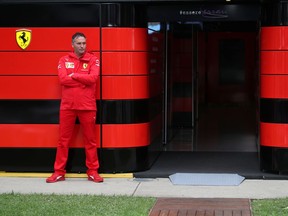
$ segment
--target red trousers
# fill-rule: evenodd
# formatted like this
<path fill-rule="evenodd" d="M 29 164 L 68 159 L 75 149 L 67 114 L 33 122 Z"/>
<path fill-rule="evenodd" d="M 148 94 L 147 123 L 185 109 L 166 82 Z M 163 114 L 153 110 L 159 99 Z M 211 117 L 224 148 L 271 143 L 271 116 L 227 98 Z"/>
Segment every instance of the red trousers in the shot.
<path fill-rule="evenodd" d="M 55 162 L 54 165 L 54 171 L 60 174 L 66 174 L 66 165 L 68 157 L 69 146 L 71 142 L 76 119 L 78 116 L 83 133 L 84 142 L 86 158 L 87 174 L 90 174 L 98 170 L 99 166 L 97 151 L 96 138 L 96 130 L 95 125 L 96 115 L 96 111 L 84 110 L 60 110 L 60 125 L 59 127 L 60 131 Z"/>

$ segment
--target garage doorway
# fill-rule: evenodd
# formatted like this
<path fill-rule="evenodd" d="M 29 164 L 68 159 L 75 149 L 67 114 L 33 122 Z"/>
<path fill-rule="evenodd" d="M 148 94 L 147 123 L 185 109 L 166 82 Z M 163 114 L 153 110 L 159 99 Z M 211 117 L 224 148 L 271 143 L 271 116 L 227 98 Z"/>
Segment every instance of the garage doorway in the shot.
<path fill-rule="evenodd" d="M 166 54 L 165 95 L 164 126 L 163 141 L 165 151 L 216 152 L 258 152 L 257 139 L 257 109 L 258 86 L 257 27 L 255 23 L 231 22 L 219 23 L 181 22 L 166 23 Z M 235 26 L 239 25 L 236 31 Z"/>

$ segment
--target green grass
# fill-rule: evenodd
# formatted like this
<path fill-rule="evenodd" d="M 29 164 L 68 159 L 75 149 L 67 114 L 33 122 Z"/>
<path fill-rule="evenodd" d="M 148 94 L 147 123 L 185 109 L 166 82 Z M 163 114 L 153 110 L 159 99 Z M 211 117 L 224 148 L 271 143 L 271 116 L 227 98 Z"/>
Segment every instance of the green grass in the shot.
<path fill-rule="evenodd" d="M 87 216 L 85 215 L 94 216 L 147 216 L 156 201 L 156 198 L 146 197 L 116 196 L 77 195 L 57 195 L 31 194 L 27 195 L 10 193 L 11 194 L 0 194 L 0 216 L 45 216 L 53 216 L 57 215 L 66 216 Z M 251 204 L 253 216 L 288 216 L 288 198 L 284 198 L 282 199 L 272 199 L 252 200 Z"/>
<path fill-rule="evenodd" d="M 122 196 L 104 196 L 82 195 L 54 195 L 32 194 L 27 195 L 15 194 L 0 194 L 0 215 L 7 216 L 51 216 L 57 215 L 62 216 L 86 216 L 84 215 L 94 216 L 147 216 L 150 210 L 153 206 L 156 200 L 155 198 L 151 198 Z"/>
<path fill-rule="evenodd" d="M 253 216 L 287 216 L 288 214 L 288 198 L 284 198 L 280 199 L 270 199 L 256 200 L 252 200 L 251 205 L 253 212 Z"/>

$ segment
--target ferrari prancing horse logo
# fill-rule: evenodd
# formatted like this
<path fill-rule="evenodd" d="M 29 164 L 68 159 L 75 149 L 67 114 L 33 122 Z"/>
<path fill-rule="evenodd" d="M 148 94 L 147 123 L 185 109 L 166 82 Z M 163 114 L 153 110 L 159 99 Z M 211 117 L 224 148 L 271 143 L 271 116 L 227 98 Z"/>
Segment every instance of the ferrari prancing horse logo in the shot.
<path fill-rule="evenodd" d="M 31 41 L 32 31 L 27 29 L 18 29 L 20 30 L 16 30 L 16 41 L 19 47 L 24 50 L 25 49 L 28 47 Z"/>

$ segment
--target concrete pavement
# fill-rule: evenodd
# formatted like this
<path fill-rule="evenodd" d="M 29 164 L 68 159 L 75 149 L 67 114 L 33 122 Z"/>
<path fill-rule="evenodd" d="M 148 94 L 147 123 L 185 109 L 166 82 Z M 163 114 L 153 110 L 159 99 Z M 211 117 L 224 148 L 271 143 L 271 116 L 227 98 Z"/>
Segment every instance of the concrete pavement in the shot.
<path fill-rule="evenodd" d="M 162 178 L 148 179 L 150 178 L 139 179 L 131 177 L 104 177 L 104 183 L 95 183 L 88 180 L 82 176 L 78 177 L 67 177 L 65 181 L 49 184 L 45 182 L 46 176 L 34 177 L 21 177 L 1 176 L 0 174 L 0 193 L 16 193 L 27 194 L 32 193 L 55 194 L 80 194 L 103 195 L 121 195 L 134 196 L 157 197 L 170 197 L 193 198 L 247 198 L 252 199 L 275 198 L 279 198 L 288 197 L 288 180 L 245 180 L 238 186 L 191 186 L 173 185 L 169 178 Z"/>

